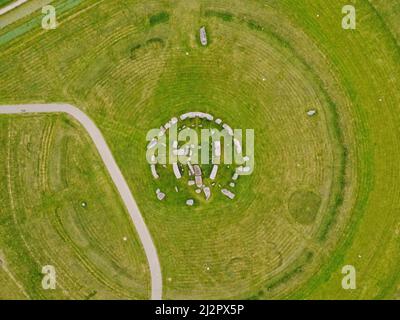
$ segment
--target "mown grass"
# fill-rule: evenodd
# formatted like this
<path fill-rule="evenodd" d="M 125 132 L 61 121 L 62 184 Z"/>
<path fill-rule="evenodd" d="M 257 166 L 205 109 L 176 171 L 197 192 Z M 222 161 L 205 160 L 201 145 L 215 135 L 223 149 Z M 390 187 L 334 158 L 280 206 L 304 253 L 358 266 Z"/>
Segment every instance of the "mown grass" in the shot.
<path fill-rule="evenodd" d="M 4 7 L 9 4 L 13 2 L 13 0 L 0 0 L 0 8 Z"/>
<path fill-rule="evenodd" d="M 0 103 L 43 101 L 68 101 L 85 110 L 101 128 L 132 190 L 154 238 L 160 256 L 164 279 L 164 298 L 176 298 L 372 298 L 395 297 L 398 284 L 398 264 L 399 260 L 397 230 L 400 221 L 396 215 L 399 165 L 397 115 L 398 95 L 398 48 L 390 32 L 382 22 L 391 8 L 387 3 L 378 15 L 369 4 L 357 4 L 359 15 L 368 15 L 371 19 L 360 24 L 355 32 L 340 29 L 341 3 L 290 1 L 281 1 L 265 6 L 261 1 L 208 1 L 177 1 L 169 3 L 132 1 L 128 5 L 131 10 L 122 10 L 118 4 L 100 3 L 87 10 L 88 3 L 77 6 L 73 20 L 66 11 L 64 26 L 51 33 L 42 33 L 38 27 L 17 40 L 0 38 Z M 163 180 L 153 181 L 145 160 L 145 133 L 152 128 L 157 128 L 172 117 L 194 109 L 211 113 L 237 128 L 254 128 L 256 133 L 256 170 L 252 176 L 240 178 L 236 187 L 237 199 L 231 202 L 220 196 L 217 187 L 209 204 L 198 199 L 194 208 L 184 206 L 185 199 L 196 196 L 173 177 L 171 170 L 160 171 Z M 321 197 L 321 207 L 312 225 L 298 224 L 288 212 L 289 198 L 299 190 L 309 190 Z M 341 290 L 341 266 L 354 263 L 360 278 L 358 290 L 352 292 Z M 198 28 L 205 24 L 213 40 L 205 49 L 199 46 Z M 156 187 L 168 193 L 166 200 L 160 203 L 155 197 Z M 316 117 L 307 117 L 308 109 L 318 109 Z M 376 38 L 382 39 L 378 50 L 374 44 Z M 69 203 L 60 197 L 56 199 L 60 204 Z M 65 231 L 56 224 L 61 235 Z M 173 191 L 177 184 L 181 192 Z M 73 250 L 80 251 L 81 243 Z M 389 26 L 397 26 L 393 19 Z M 24 21 L 16 28 L 24 28 Z"/>
<path fill-rule="evenodd" d="M 149 20 L 150 26 L 154 26 L 161 23 L 165 23 L 168 22 L 169 18 L 169 14 L 166 12 L 160 12 L 160 13 L 150 16 Z"/>
<path fill-rule="evenodd" d="M 229 12 L 223 12 L 211 10 L 206 10 L 205 12 L 205 16 L 208 17 L 217 17 L 222 19 L 223 20 L 228 22 L 233 20 L 234 18 L 233 14 L 232 14 Z"/>
<path fill-rule="evenodd" d="M 108 299 L 149 298 L 149 275 L 146 260 L 140 243 L 112 184 L 94 148 L 82 128 L 64 116 L 53 116 L 30 116 L 26 117 L 4 116 L 0 117 L 1 155 L 4 162 L 0 187 L 2 191 L 0 234 L 2 265 L 2 274 L 10 284 L 0 287 L 0 296 L 6 299 L 20 294 L 19 298 L 42 299 Z M 45 291 L 41 285 L 43 275 L 41 271 L 44 265 L 52 265 L 56 268 L 57 282 L 57 289 Z M 9 289 L 13 283 L 17 288 L 16 292 Z M 86 206 L 82 207 L 84 201 Z"/>

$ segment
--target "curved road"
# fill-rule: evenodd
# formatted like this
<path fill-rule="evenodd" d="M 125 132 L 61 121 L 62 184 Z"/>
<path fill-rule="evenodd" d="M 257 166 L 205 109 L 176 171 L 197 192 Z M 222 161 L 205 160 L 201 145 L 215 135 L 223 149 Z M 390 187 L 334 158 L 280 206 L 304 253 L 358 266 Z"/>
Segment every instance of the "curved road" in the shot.
<path fill-rule="evenodd" d="M 0 9 L 0 15 L 2 15 L 18 7 L 28 1 L 29 0 L 17 0 Z"/>
<path fill-rule="evenodd" d="M 123 176 L 105 140 L 100 131 L 92 120 L 84 113 L 80 109 L 68 104 L 30 104 L 28 105 L 8 105 L 0 106 L 0 114 L 13 114 L 36 113 L 66 113 L 74 118 L 86 129 L 94 143 L 129 213 L 138 233 L 146 254 L 151 274 L 151 299 L 156 300 L 161 300 L 162 296 L 162 280 L 161 269 L 156 249 L 148 229 L 134 199 L 126 181 Z"/>

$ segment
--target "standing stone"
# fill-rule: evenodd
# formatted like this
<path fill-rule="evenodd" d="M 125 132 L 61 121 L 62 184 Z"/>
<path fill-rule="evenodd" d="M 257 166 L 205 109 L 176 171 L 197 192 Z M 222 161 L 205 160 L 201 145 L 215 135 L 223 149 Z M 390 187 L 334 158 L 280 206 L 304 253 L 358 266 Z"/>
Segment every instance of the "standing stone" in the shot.
<path fill-rule="evenodd" d="M 161 201 L 166 197 L 165 193 L 161 192 L 160 189 L 157 189 L 156 191 L 157 199 Z"/>
<path fill-rule="evenodd" d="M 200 28 L 200 40 L 202 45 L 205 46 L 206 46 L 208 42 L 207 37 L 206 30 L 204 26 Z"/>
<path fill-rule="evenodd" d="M 230 200 L 234 199 L 235 195 L 236 194 L 234 194 L 230 191 L 226 189 L 222 189 L 221 192 L 230 199 L 232 199 Z"/>
<path fill-rule="evenodd" d="M 208 200 L 211 196 L 211 191 L 209 187 L 204 187 L 203 190 L 205 194 L 206 200 Z"/>

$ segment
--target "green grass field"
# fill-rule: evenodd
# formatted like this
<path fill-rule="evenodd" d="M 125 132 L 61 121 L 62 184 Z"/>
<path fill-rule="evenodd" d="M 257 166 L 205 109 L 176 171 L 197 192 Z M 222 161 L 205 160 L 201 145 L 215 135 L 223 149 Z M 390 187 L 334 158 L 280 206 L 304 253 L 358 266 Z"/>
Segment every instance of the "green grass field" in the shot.
<path fill-rule="evenodd" d="M 1 171 L 1 203 L 0 252 L 2 285 L 0 291 L 0 298 L 11 298 L 14 294 L 18 298 L 46 299 L 61 298 L 69 299 L 108 298 L 149 298 L 149 272 L 140 243 L 109 179 L 86 133 L 74 122 L 63 116 L 0 117 L 1 156 L 4 161 Z M 56 268 L 58 289 L 54 291 L 46 291 L 41 289 L 42 269 L 44 265 L 52 265 Z"/>
<path fill-rule="evenodd" d="M 67 102 L 78 106 L 94 120 L 103 133 L 132 191 L 154 239 L 162 267 L 164 287 L 163 297 L 167 299 L 221 298 L 258 299 L 393 299 L 399 296 L 400 238 L 399 197 L 400 165 L 399 140 L 400 6 L 394 1 L 357 1 L 357 30 L 341 29 L 342 8 L 348 1 L 253 1 L 223 0 L 125 1 L 121 2 L 60 0 L 53 3 L 59 13 L 57 30 L 45 31 L 40 28 L 41 13 L 37 12 L 0 30 L 0 104 L 43 102 Z M 145 259 L 131 222 L 92 145 L 78 125 L 62 116 L 7 117 L 3 115 L 0 119 L 1 157 L 3 164 L 0 186 L 5 196 L 0 205 L 1 255 L 5 263 L 0 274 L 0 298 L 24 298 L 24 291 L 31 298 L 85 298 L 96 292 L 93 298 L 146 298 L 149 294 L 149 275 Z M 174 191 L 176 183 L 171 170 L 161 171 L 162 180 L 153 180 L 145 158 L 147 130 L 158 127 L 174 116 L 193 110 L 208 112 L 223 119 L 233 127 L 255 129 L 255 171 L 251 176 L 239 178 L 233 202 L 218 195 L 193 207 L 184 206 L 186 198 L 195 196 L 181 182 L 179 194 Z M 66 288 L 51 292 L 40 290 L 40 266 L 50 260 L 60 268 L 60 284 Z M 357 290 L 343 290 L 341 268 L 349 263 L 357 269 Z M 198 38 L 198 29 L 205 25 L 210 43 L 203 48 Z M 159 202 L 154 194 L 157 187 L 168 193 L 165 201 Z M 88 201 L 87 214 L 80 206 L 81 201 Z M 311 108 L 318 111 L 312 118 L 306 114 Z M 134 241 L 126 243 L 121 240 L 126 235 Z"/>
<path fill-rule="evenodd" d="M 0 0 L 0 8 L 4 7 L 9 4 L 13 2 L 12 0 Z"/>

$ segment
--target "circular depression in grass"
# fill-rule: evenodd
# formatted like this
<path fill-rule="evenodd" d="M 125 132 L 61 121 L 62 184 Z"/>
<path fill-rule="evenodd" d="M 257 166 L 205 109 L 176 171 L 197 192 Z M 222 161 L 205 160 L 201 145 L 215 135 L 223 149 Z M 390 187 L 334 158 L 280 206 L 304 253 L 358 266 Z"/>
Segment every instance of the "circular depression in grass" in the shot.
<path fill-rule="evenodd" d="M 319 210 L 321 203 L 321 197 L 315 193 L 311 191 L 307 191 L 301 190 L 303 191 L 297 191 L 292 194 L 289 200 L 289 211 L 291 215 L 298 223 L 306 225 L 312 224 L 315 220 Z"/>

